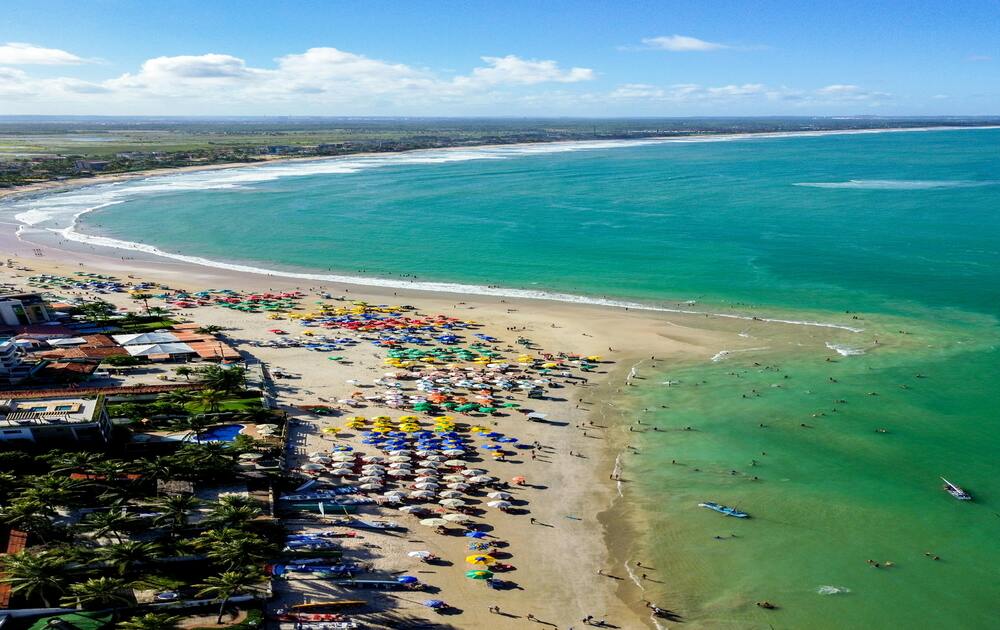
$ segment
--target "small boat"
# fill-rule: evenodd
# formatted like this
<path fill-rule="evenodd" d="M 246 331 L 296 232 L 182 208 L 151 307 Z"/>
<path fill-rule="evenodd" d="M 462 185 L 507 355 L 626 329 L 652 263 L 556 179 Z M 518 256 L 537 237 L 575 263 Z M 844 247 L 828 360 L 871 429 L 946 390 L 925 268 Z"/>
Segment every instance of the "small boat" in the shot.
<path fill-rule="evenodd" d="M 306 611 L 330 608 L 338 608 L 360 606 L 365 606 L 369 603 L 364 600 L 330 600 L 292 605 L 288 607 L 287 611 Z M 283 614 L 284 610 L 278 610 L 276 614 Z"/>
<path fill-rule="evenodd" d="M 709 509 L 731 517 L 740 518 L 749 518 L 749 514 L 738 510 L 732 507 L 726 506 L 712 502 L 704 502 L 697 504 L 701 507 Z"/>
<path fill-rule="evenodd" d="M 943 489 L 957 500 L 972 500 L 972 496 L 959 486 L 950 482 L 941 476 L 942 481 L 944 482 Z"/>

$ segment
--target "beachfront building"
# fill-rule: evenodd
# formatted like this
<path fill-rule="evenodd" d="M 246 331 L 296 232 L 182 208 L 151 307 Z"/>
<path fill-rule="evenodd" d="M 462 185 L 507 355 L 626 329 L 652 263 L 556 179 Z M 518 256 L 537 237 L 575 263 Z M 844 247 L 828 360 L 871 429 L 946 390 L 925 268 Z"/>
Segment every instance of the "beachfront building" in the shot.
<path fill-rule="evenodd" d="M 92 399 L 69 397 L 0 400 L 0 441 L 25 441 L 39 443 L 77 442 L 82 443 L 105 443 L 110 440 L 112 428 L 103 397 Z"/>
<path fill-rule="evenodd" d="M 176 335 L 169 332 L 156 331 L 136 334 L 115 335 L 111 338 L 119 344 L 133 357 L 140 357 L 153 361 L 160 361 L 184 358 L 190 358 L 198 354 L 196 350 L 186 343 L 180 341 Z"/>
<path fill-rule="evenodd" d="M 11 340 L 0 343 L 0 383 L 15 384 L 33 375 L 42 363 L 25 360 L 25 352 L 18 344 Z"/>
<path fill-rule="evenodd" d="M 0 295 L 0 320 L 4 325 L 12 327 L 38 324 L 51 321 L 51 317 L 44 300 L 40 295 L 33 293 L 11 293 Z"/>

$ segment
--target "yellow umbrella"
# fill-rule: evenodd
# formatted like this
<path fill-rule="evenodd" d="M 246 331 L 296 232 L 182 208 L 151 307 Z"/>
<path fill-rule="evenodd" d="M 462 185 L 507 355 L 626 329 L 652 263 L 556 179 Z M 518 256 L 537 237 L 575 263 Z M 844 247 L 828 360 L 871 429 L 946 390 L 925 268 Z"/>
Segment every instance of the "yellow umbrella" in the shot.
<path fill-rule="evenodd" d="M 471 555 L 466 557 L 466 562 L 470 564 L 476 565 L 487 566 L 492 564 L 496 562 L 496 559 L 491 556 L 487 555 Z"/>

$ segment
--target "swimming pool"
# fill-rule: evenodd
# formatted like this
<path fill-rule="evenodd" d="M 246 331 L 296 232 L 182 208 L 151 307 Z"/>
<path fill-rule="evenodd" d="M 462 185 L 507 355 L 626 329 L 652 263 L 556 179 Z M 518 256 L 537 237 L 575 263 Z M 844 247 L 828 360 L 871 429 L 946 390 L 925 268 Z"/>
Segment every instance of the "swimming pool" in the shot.
<path fill-rule="evenodd" d="M 201 434 L 196 440 L 201 443 L 214 442 L 233 442 L 246 426 L 241 424 L 217 425 L 210 428 Z"/>

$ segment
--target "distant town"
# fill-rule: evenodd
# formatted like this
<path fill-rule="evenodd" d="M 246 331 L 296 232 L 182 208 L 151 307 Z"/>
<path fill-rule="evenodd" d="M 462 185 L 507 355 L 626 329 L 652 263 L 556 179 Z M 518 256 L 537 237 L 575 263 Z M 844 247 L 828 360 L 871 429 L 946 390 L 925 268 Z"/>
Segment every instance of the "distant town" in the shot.
<path fill-rule="evenodd" d="M 321 157 L 467 146 L 568 141 L 632 139 L 723 134 L 1000 125 L 1000 117 L 881 118 L 875 117 L 556 119 L 302 118 L 133 118 L 0 116 L 0 189 L 110 174 L 221 164 L 248 163 L 291 157 Z"/>

